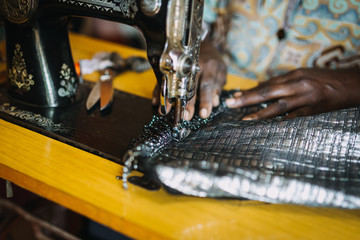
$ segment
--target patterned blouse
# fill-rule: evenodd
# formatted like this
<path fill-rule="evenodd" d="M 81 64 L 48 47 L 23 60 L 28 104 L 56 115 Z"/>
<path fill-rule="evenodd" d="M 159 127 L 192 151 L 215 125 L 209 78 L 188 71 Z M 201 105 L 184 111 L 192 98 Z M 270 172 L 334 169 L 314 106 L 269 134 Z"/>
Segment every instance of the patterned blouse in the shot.
<path fill-rule="evenodd" d="M 214 23 L 220 14 L 226 14 L 229 18 L 229 22 L 225 47 L 225 59 L 228 64 L 229 73 L 264 81 L 271 77 L 302 67 L 337 68 L 360 67 L 360 0 L 354 0 L 232 0 L 205 0 L 204 21 L 208 23 Z"/>

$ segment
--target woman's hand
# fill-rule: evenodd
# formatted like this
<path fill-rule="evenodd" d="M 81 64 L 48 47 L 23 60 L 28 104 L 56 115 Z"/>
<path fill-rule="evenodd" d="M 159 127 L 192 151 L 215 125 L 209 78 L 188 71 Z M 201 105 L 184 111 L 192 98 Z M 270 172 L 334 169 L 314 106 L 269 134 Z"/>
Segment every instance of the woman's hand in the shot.
<path fill-rule="evenodd" d="M 308 69 L 299 69 L 278 77 L 273 78 L 253 89 L 236 93 L 233 98 L 226 100 L 227 107 L 234 108 L 243 107 L 261 103 L 272 100 L 276 101 L 266 108 L 261 110 L 256 113 L 244 117 L 243 120 L 252 120 L 269 118 L 284 114 L 289 113 L 286 117 L 290 118 L 315 114 L 360 105 L 360 69 L 339 69 L 335 70 L 310 68 Z"/>
<path fill-rule="evenodd" d="M 201 118 L 208 118 L 212 111 L 212 108 L 218 106 L 220 101 L 219 98 L 222 89 L 226 82 L 226 76 L 227 72 L 226 67 L 221 55 L 214 46 L 207 38 L 202 43 L 200 51 L 199 64 L 201 68 L 198 89 L 199 87 L 199 114 Z M 194 96 L 188 103 L 185 108 L 184 117 L 185 120 L 191 120 L 195 112 L 195 108 L 196 96 Z M 153 93 L 153 98 L 152 103 L 158 106 L 159 102 L 160 91 L 157 85 Z M 167 103 L 167 107 L 166 112 L 167 114 L 171 109 L 171 104 Z M 162 114 L 161 108 L 158 113 Z"/>

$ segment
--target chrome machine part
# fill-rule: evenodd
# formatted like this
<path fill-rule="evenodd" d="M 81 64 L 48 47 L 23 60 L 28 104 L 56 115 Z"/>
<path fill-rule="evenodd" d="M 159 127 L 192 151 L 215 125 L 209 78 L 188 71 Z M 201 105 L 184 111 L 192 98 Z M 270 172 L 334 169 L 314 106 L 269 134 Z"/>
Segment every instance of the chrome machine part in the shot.
<path fill-rule="evenodd" d="M 160 0 L 141 0 L 140 2 L 140 6 L 142 11 L 145 15 L 150 16 L 150 17 L 156 15 L 160 10 L 162 1 Z"/>
<path fill-rule="evenodd" d="M 183 119 L 182 116 L 183 107 L 195 94 L 198 78 L 199 66 L 198 61 L 200 49 L 202 28 L 202 21 L 204 0 L 170 0 L 167 5 L 168 10 L 166 26 L 166 32 L 167 40 L 160 61 L 160 69 L 166 79 L 166 97 L 177 105 L 181 104 L 183 106 L 175 106 L 175 125 Z"/>

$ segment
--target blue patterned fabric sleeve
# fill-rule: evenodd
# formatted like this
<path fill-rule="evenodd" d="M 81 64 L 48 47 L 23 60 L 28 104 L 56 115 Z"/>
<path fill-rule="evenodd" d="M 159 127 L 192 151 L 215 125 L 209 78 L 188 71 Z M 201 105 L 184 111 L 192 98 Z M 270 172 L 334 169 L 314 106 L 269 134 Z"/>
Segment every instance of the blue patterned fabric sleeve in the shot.
<path fill-rule="evenodd" d="M 206 23 L 210 23 L 210 24 L 215 22 L 218 15 L 218 9 L 227 7 L 229 3 L 229 0 L 205 0 L 204 3 L 204 14 L 203 19 Z"/>

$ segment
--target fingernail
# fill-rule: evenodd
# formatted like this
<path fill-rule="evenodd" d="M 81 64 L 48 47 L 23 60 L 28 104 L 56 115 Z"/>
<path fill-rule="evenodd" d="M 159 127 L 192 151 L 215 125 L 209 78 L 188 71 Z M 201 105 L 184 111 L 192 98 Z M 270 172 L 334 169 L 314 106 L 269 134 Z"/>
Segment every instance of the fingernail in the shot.
<path fill-rule="evenodd" d="M 245 121 L 255 120 L 257 118 L 254 116 L 246 116 L 241 119 Z"/>
<path fill-rule="evenodd" d="M 189 114 L 190 113 L 186 110 L 185 109 L 183 115 L 184 113 L 184 119 L 187 121 L 191 120 L 189 118 L 188 120 Z"/>
<path fill-rule="evenodd" d="M 220 95 L 215 95 L 213 99 L 213 106 L 217 107 L 220 103 L 219 96 Z"/>
<path fill-rule="evenodd" d="M 208 116 L 208 110 L 206 108 L 202 108 L 200 111 L 200 117 L 203 118 L 207 118 Z"/>
<path fill-rule="evenodd" d="M 152 104 L 155 105 L 156 105 L 157 100 L 154 96 L 154 98 L 152 98 Z"/>
<path fill-rule="evenodd" d="M 239 91 L 235 93 L 234 94 L 235 97 L 239 97 L 243 95 L 244 94 L 240 91 Z"/>
<path fill-rule="evenodd" d="M 235 104 L 236 102 L 237 101 L 233 98 L 230 98 L 226 100 L 226 104 L 227 106 L 231 106 Z"/>

